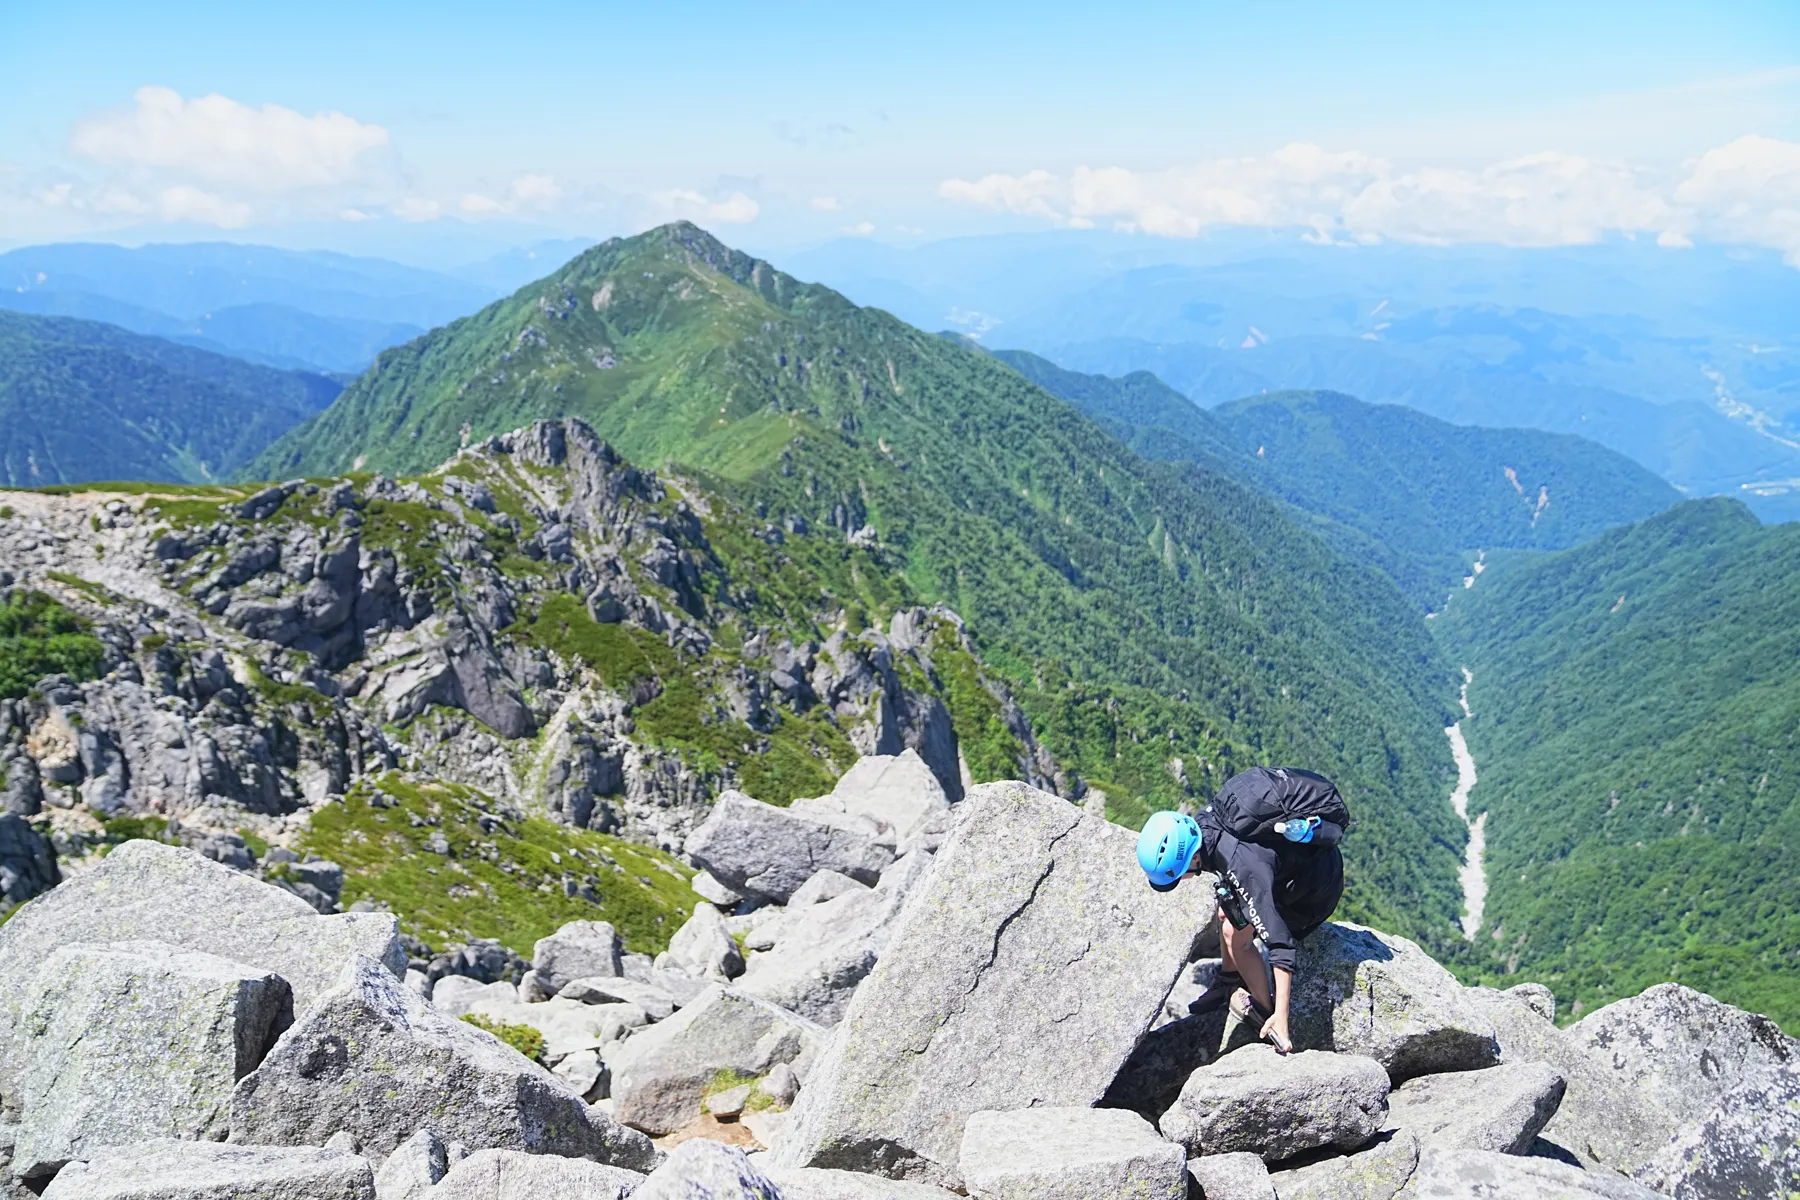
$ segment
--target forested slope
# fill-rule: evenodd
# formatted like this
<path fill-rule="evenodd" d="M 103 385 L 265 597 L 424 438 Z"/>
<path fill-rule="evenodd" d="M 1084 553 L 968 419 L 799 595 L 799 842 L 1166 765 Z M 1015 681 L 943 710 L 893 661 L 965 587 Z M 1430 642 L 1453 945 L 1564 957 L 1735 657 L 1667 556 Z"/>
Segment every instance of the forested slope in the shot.
<path fill-rule="evenodd" d="M 1626 457 L 1582 438 L 1533 430 L 1460 427 L 1403 406 L 1368 404 L 1332 391 L 1290 391 L 1254 395 L 1204 411 L 1145 371 L 1115 379 L 1069 371 L 1022 351 L 999 351 L 1001 360 L 1106 424 L 1146 457 L 1187 459 L 1216 467 L 1301 509 L 1342 551 L 1377 564 L 1419 604 L 1436 610 L 1479 550 L 1566 548 L 1614 526 L 1642 519 L 1680 500 L 1675 488 Z"/>
<path fill-rule="evenodd" d="M 1800 846 L 1800 622 L 1800 527 L 1762 525 L 1736 501 L 1714 499 L 1686 504 L 1568 551 L 1517 566 L 1457 599 L 1436 627 L 1460 661 L 1473 670 L 1467 737 L 1480 772 L 1469 808 L 1488 810 L 1488 924 L 1477 940 L 1476 969 L 1498 976 L 1514 970 L 1553 985 L 1561 1001 L 1589 1008 L 1671 978 L 1800 1027 L 1800 907 L 1796 907 L 1793 863 Z"/>
<path fill-rule="evenodd" d="M 0 486 L 33 486 L 110 479 L 202 482 L 229 476 L 284 432 L 328 404 L 341 388 L 319 374 L 277 370 L 91 321 L 0 312 Z"/>
<path fill-rule="evenodd" d="M 1361 819 L 1347 911 L 1438 941 L 1451 936 L 1458 902 L 1453 875 L 1463 836 L 1446 802 L 1452 772 L 1441 730 L 1454 694 L 1447 665 L 1406 600 L 1382 574 L 1345 560 L 1272 502 L 1221 473 L 1187 462 L 1146 463 L 1077 411 L 993 359 L 796 280 L 683 224 L 600 245 L 510 298 L 383 356 L 328 412 L 286 438 L 250 469 L 266 479 L 343 470 L 420 471 L 469 442 L 540 416 L 580 415 L 637 463 L 681 462 L 778 526 L 834 526 L 853 543 L 880 548 L 921 598 L 948 602 L 964 617 L 986 663 L 1007 677 L 1045 743 L 1070 773 L 1106 790 L 1116 817 L 1139 820 L 1149 807 L 1205 798 L 1232 771 L 1258 761 L 1301 761 L 1339 777 Z"/>

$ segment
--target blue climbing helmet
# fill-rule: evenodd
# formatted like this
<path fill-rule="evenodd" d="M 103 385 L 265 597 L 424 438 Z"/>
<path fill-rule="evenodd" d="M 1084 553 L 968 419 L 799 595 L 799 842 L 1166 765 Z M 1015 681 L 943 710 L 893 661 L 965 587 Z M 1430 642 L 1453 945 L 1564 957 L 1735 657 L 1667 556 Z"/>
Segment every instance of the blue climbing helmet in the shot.
<path fill-rule="evenodd" d="M 1137 858 L 1153 889 L 1160 891 L 1172 890 L 1186 873 L 1202 845 L 1202 831 L 1192 817 L 1174 811 L 1160 811 L 1151 815 L 1142 828 L 1137 844 Z"/>

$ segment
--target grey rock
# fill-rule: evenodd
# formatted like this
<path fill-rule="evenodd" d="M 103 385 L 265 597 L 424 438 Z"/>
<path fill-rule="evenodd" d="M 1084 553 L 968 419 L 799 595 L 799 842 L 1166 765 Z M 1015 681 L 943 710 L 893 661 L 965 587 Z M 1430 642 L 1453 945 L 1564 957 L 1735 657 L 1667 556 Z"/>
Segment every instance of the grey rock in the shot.
<path fill-rule="evenodd" d="M 1181 1147 L 1159 1137 L 1151 1125 L 1133 1112 L 1082 1107 L 1036 1107 L 1022 1110 L 976 1112 L 967 1119 L 959 1157 L 959 1170 L 969 1194 L 982 1200 L 1087 1200 L 1102 1196 L 1140 1197 L 1144 1200 L 1184 1200 L 1187 1190 L 1186 1154 Z"/>
<path fill-rule="evenodd" d="M 1557 1112 L 1540 1133 L 1540 1142 L 1568 1154 L 1580 1162 L 1632 1173 L 1656 1156 L 1667 1143 L 1676 1122 L 1667 1112 L 1639 1095 L 1517 996 L 1491 989 L 1471 987 L 1466 994 L 1493 1022 L 1501 1049 L 1502 1064 L 1546 1062 L 1565 1078 L 1566 1090 Z"/>
<path fill-rule="evenodd" d="M 667 955 L 671 963 L 699 977 L 717 982 L 725 982 L 743 973 L 744 963 L 741 950 L 725 926 L 723 917 L 714 906 L 704 903 L 696 905 L 693 914 L 671 938 Z"/>
<path fill-rule="evenodd" d="M 552 1062 L 580 1051 L 600 1049 L 626 1036 L 627 1032 L 648 1023 L 648 1016 L 635 1005 L 620 1003 L 592 1005 L 573 1000 L 554 998 L 535 1003 L 481 999 L 469 1005 L 467 1014 L 483 1016 L 502 1023 L 528 1026 L 538 1031 L 545 1039 L 544 1058 Z"/>
<path fill-rule="evenodd" d="M 704 900 L 724 908 L 734 907 L 744 899 L 742 894 L 726 886 L 709 872 L 702 870 L 696 874 L 691 883 L 693 891 Z"/>
<path fill-rule="evenodd" d="M 814 1168 L 782 1168 L 757 1164 L 767 1178 L 777 1185 L 784 1200 L 951 1200 L 956 1194 L 928 1185 L 897 1181 L 862 1173 Z"/>
<path fill-rule="evenodd" d="M 832 1043 L 808 1078 L 776 1157 L 778 1165 L 854 1169 L 955 1187 L 963 1124 L 972 1111 L 1015 1107 L 1089 1105 L 1100 1099 L 1146 1028 L 1216 909 L 1210 890 L 1195 885 L 1160 894 L 1143 885 L 1130 832 L 1083 814 L 1069 803 L 1020 783 L 974 787 L 959 807 L 961 822 L 937 854 L 936 866 L 907 902 L 883 956 L 853 997 Z"/>
<path fill-rule="evenodd" d="M 657 1136 L 678 1131 L 699 1116 L 703 1094 L 721 1072 L 760 1077 L 779 1063 L 789 1063 L 816 1052 L 823 1031 L 816 1025 L 757 998 L 724 988 L 715 988 L 667 1020 L 640 1031 L 603 1051 L 612 1076 L 611 1091 L 617 1120 Z"/>
<path fill-rule="evenodd" d="M 1328 922 L 1305 940 L 1294 978 L 1290 1027 L 1296 1046 L 1366 1055 L 1381 1063 L 1396 1084 L 1416 1075 L 1490 1067 L 1499 1057 L 1492 1024 L 1452 975 L 1410 940 L 1345 923 Z"/>
<path fill-rule="evenodd" d="M 1657 1200 L 1657 1193 L 1622 1176 L 1602 1170 L 1586 1170 L 1550 1159 L 1471 1150 L 1428 1150 L 1423 1153 L 1405 1193 L 1409 1200 L 1614 1200 Z"/>
<path fill-rule="evenodd" d="M 200 1141 L 164 1141 L 115 1148 L 93 1161 L 72 1163 L 63 1169 L 42 1193 L 46 1200 L 375 1200 L 373 1174 L 367 1159 L 331 1150 L 307 1147 L 238 1146 Z"/>
<path fill-rule="evenodd" d="M 430 1129 L 421 1129 L 397 1147 L 388 1157 L 374 1177 L 374 1187 L 377 1200 L 421 1200 L 436 1183 L 443 1179 L 449 1168 L 448 1157 L 444 1143 Z"/>
<path fill-rule="evenodd" d="M 1505 994 L 1516 998 L 1547 1021 L 1555 1022 L 1556 1013 L 1556 1003 L 1553 991 L 1542 983 L 1525 982 L 1504 990 Z"/>
<path fill-rule="evenodd" d="M 781 1189 L 749 1161 L 742 1149 L 703 1139 L 694 1139 L 679 1144 L 633 1195 L 633 1200 L 784 1200 Z"/>
<path fill-rule="evenodd" d="M 12 1060 L 11 1043 L 18 1028 L 21 991 L 33 968 L 58 946 L 69 943 L 157 940 L 279 974 L 291 987 L 295 1012 L 301 1013 L 332 985 L 350 959 L 363 954 L 381 961 L 398 979 L 407 962 L 396 938 L 396 919 L 387 913 L 350 913 L 323 917 L 297 897 L 212 861 L 194 851 L 136 839 L 120 845 L 99 863 L 35 900 L 0 927 L 0 1088 L 5 1087 L 5 1064 Z"/>
<path fill-rule="evenodd" d="M 1390 1200 L 1404 1188 L 1416 1170 L 1420 1155 L 1419 1142 L 1409 1133 L 1399 1130 L 1372 1146 L 1352 1155 L 1334 1157 L 1292 1169 L 1276 1172 L 1271 1179 L 1278 1200 Z"/>
<path fill-rule="evenodd" d="M 1381 1128 L 1387 1116 L 1388 1077 L 1379 1064 L 1366 1056 L 1305 1050 L 1284 1056 L 1264 1043 L 1241 1048 L 1194 1072 L 1159 1125 L 1164 1136 L 1185 1145 L 1193 1155 L 1249 1150 L 1270 1163 L 1329 1145 L 1349 1150 L 1367 1143 Z"/>
<path fill-rule="evenodd" d="M 1389 1095 L 1389 1127 L 1410 1132 L 1426 1145 L 1453 1149 L 1466 1148 L 1513 1154 L 1525 1154 L 1558 1108 L 1567 1087 L 1562 1073 L 1543 1062 L 1506 1063 L 1485 1070 L 1413 1077 Z"/>
<path fill-rule="evenodd" d="M 915 851 L 893 864 L 874 889 L 852 883 L 853 889 L 823 902 L 787 912 L 769 933 L 775 941 L 770 949 L 754 954 L 737 986 L 828 1027 L 838 1023 L 857 988 L 883 954 L 906 901 L 934 865 L 931 855 Z"/>
<path fill-rule="evenodd" d="M 460 1017 L 474 1010 L 477 1005 L 509 1004 L 515 1005 L 520 1003 L 518 987 L 504 981 L 488 984 L 467 976 L 451 975 L 440 979 L 432 986 L 431 1001 L 438 1010 L 448 1016 Z"/>
<path fill-rule="evenodd" d="M 614 927 L 607 922 L 576 921 L 565 924 L 548 937 L 538 940 L 534 946 L 533 965 L 544 991 L 553 996 L 574 979 L 594 977 L 619 977 L 622 973 L 622 943 Z"/>
<path fill-rule="evenodd" d="M 1565 1035 L 1634 1093 L 1685 1122 L 1703 1119 L 1729 1090 L 1767 1078 L 1800 1059 L 1800 1041 L 1787 1035 L 1770 1019 L 1739 1009 L 1679 984 L 1666 983 L 1600 1008 L 1564 1030 Z"/>
<path fill-rule="evenodd" d="M 1241 1151 L 1197 1157 L 1187 1163 L 1188 1173 L 1200 1190 L 1202 1200 L 1276 1200 L 1276 1192 L 1266 1165 L 1257 1154 Z"/>
<path fill-rule="evenodd" d="M 1712 1200 L 1716 1197 L 1792 1197 L 1800 1194 L 1800 1067 L 1789 1063 L 1777 1071 L 1729 1091 L 1705 1117 L 1683 1128 L 1656 1161 L 1639 1173 L 1639 1180 L 1680 1200 Z"/>
<path fill-rule="evenodd" d="M 612 978 L 602 976 L 576 979 L 563 987 L 557 994 L 561 999 L 592 1005 L 625 1003 L 637 1006 L 653 1021 L 666 1020 L 678 1007 L 675 997 L 659 985 L 622 977 Z"/>
<path fill-rule="evenodd" d="M 1222 1009 L 1211 1013 L 1188 1016 L 1154 1028 L 1138 1043 L 1101 1100 L 1102 1106 L 1129 1109 L 1154 1122 L 1174 1104 L 1182 1088 L 1193 1071 L 1214 1061 L 1220 1054 L 1226 1026 L 1227 1013 Z"/>
<path fill-rule="evenodd" d="M 579 1197 L 583 1200 L 622 1200 L 636 1191 L 646 1178 L 639 1172 L 572 1158 L 499 1149 L 489 1149 L 474 1152 L 450 1169 L 440 1184 L 429 1193 L 431 1200 L 553 1200 L 560 1197 Z"/>
<path fill-rule="evenodd" d="M 9 812 L 0 812 L 0 914 L 52 889 L 61 880 L 50 841 L 20 816 Z M 0 763 L 0 779 L 4 776 L 11 763 Z M 29 763 L 29 758 L 13 761 Z"/>
<path fill-rule="evenodd" d="M 778 1062 L 758 1084 L 759 1091 L 768 1096 L 781 1105 L 791 1105 L 798 1094 L 800 1087 L 800 1082 L 791 1065 Z"/>
<path fill-rule="evenodd" d="M 705 1099 L 704 1106 L 706 1111 L 714 1116 L 734 1118 L 742 1114 L 755 1089 L 753 1084 L 743 1084 L 708 1095 Z"/>
<path fill-rule="evenodd" d="M 12 1170 L 22 1177 L 43 1176 L 102 1147 L 160 1138 L 216 1138 L 225 1134 L 232 1086 L 259 1063 L 276 1036 L 292 1021 L 290 990 L 279 976 L 210 955 L 155 942 L 67 945 L 52 952 L 38 967 L 23 990 L 20 1019 L 4 1071 L 6 1094 L 22 1111 Z"/>
<path fill-rule="evenodd" d="M 609 1073 L 597 1049 L 587 1049 L 568 1054 L 555 1062 L 551 1072 L 567 1083 L 572 1090 L 590 1102 L 608 1096 Z"/>
<path fill-rule="evenodd" d="M 782 904 L 818 870 L 831 869 L 872 885 L 895 856 L 894 845 L 871 830 L 870 823 L 836 814 L 797 812 L 763 803 L 734 790 L 721 794 L 705 822 L 686 840 L 685 854 L 731 890 Z"/>
<path fill-rule="evenodd" d="M 475 1149 L 501 1148 L 586 1157 L 631 1168 L 648 1165 L 657 1153 L 647 1140 L 590 1108 L 559 1079 L 476 1027 L 445 1016 L 418 999 L 373 960 L 363 958 L 347 967 L 339 983 L 281 1038 L 259 1068 L 239 1082 L 232 1099 L 230 1140 L 241 1144 L 316 1145 L 342 1128 L 356 1134 L 372 1157 L 385 1158 L 408 1130 L 428 1129 L 446 1141 L 459 1141 Z"/>
<path fill-rule="evenodd" d="M 360 1144 L 355 1135 L 347 1131 L 339 1131 L 326 1140 L 324 1148 L 338 1151 L 349 1154 L 360 1154 Z"/>
<path fill-rule="evenodd" d="M 801 908 L 831 900 L 848 893 L 866 890 L 869 886 L 835 870 L 824 870 L 816 873 L 789 898 L 788 905 L 790 910 Z"/>
<path fill-rule="evenodd" d="M 913 845 L 932 818 L 950 809 L 943 785 L 914 749 L 909 748 L 896 755 L 865 755 L 840 778 L 829 796 L 805 803 L 815 811 L 836 811 L 872 819 L 893 829 L 900 847 Z"/>

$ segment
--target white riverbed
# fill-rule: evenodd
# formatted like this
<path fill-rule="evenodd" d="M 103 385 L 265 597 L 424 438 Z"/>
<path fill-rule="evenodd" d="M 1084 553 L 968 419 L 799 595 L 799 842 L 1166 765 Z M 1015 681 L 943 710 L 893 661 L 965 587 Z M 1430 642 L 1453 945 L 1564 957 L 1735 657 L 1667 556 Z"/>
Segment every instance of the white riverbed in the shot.
<path fill-rule="evenodd" d="M 1469 834 L 1466 858 L 1459 875 L 1464 898 L 1464 914 L 1462 920 L 1465 939 L 1472 941 L 1482 922 L 1485 902 L 1486 884 L 1483 862 L 1486 812 L 1481 812 L 1471 822 L 1467 810 L 1469 793 L 1477 781 L 1476 766 L 1459 722 L 1446 728 L 1458 774 L 1457 784 L 1451 798 L 1453 808 L 1468 827 Z M 1460 702 L 1466 718 L 1472 715 L 1468 703 L 1468 689 L 1473 674 L 1465 666 Z"/>

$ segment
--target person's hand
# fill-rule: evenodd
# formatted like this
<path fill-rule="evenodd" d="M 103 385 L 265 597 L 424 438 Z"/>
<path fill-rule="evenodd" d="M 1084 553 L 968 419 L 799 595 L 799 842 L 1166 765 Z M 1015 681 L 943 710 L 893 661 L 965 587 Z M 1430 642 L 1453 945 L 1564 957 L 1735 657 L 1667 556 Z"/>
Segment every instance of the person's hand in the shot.
<path fill-rule="evenodd" d="M 1280 1054 L 1286 1055 L 1294 1051 L 1289 1033 L 1287 1019 L 1282 1014 L 1276 1014 L 1267 1019 L 1262 1026 L 1260 1034 L 1262 1039 L 1272 1042 Z"/>

